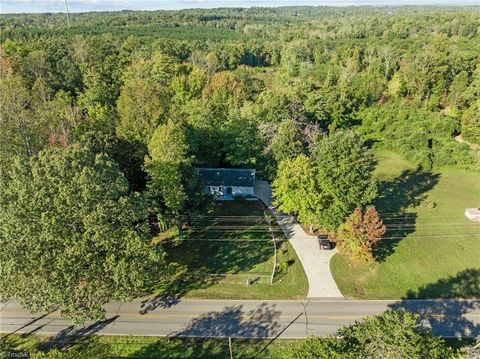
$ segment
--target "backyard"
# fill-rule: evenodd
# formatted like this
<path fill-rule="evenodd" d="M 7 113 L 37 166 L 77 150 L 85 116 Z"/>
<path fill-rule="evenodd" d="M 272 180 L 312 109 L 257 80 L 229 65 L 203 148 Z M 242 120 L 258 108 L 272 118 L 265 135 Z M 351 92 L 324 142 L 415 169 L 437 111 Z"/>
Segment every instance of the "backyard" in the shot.
<path fill-rule="evenodd" d="M 207 215 L 190 219 L 190 224 L 183 232 L 181 241 L 176 231 L 162 234 L 158 239 L 166 250 L 168 263 L 175 272 L 174 279 L 159 286 L 156 291 L 161 295 L 177 297 L 181 296 L 198 298 L 273 299 L 297 299 L 306 297 L 308 284 L 300 262 L 273 217 L 268 219 L 268 211 L 259 201 L 227 201 L 216 203 L 212 212 Z M 272 232 L 276 239 L 276 259 L 277 267 L 273 283 L 270 283 L 274 260 L 274 247 L 272 241 Z"/>
<path fill-rule="evenodd" d="M 368 267 L 357 264 L 338 254 L 331 260 L 331 270 L 338 285 L 345 297 L 370 299 L 456 297 L 480 297 L 480 224 L 468 220 L 464 215 L 465 208 L 480 207 L 480 172 L 455 169 L 446 169 L 439 172 L 424 172 L 415 168 L 397 154 L 384 152 L 378 155 L 378 166 L 375 174 L 379 182 L 379 195 L 376 205 L 387 227 L 387 233 L 377 253 L 377 261 Z"/>

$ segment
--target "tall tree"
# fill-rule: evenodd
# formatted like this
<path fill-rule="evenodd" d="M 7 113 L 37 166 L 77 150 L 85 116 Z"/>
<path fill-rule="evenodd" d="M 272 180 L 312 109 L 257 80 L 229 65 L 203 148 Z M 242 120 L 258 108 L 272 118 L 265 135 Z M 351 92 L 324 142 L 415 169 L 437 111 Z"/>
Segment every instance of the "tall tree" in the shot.
<path fill-rule="evenodd" d="M 208 83 L 203 90 L 203 98 L 210 107 L 215 116 L 225 119 L 230 109 L 237 107 L 242 103 L 245 98 L 246 91 L 242 82 L 230 71 L 223 71 L 213 75 Z"/>
<path fill-rule="evenodd" d="M 191 161 L 187 156 L 188 146 L 186 140 L 186 135 L 184 127 L 180 124 L 176 124 L 170 119 L 165 125 L 161 125 L 157 127 L 148 145 L 148 150 L 149 154 L 145 159 L 145 166 L 149 179 L 148 186 L 154 193 L 158 193 L 166 207 L 176 214 L 182 209 L 187 197 L 183 184 L 183 179 L 182 174 L 185 166 L 189 165 Z"/>
<path fill-rule="evenodd" d="M 278 125 L 276 133 L 273 138 L 270 145 L 270 149 L 276 161 L 279 163 L 283 160 L 288 159 L 292 159 L 304 152 L 305 142 L 298 126 L 293 120 L 285 120 Z"/>
<path fill-rule="evenodd" d="M 352 212 L 354 208 L 368 204 L 376 197 L 376 185 L 373 175 L 375 161 L 371 152 L 365 148 L 359 135 L 351 131 L 340 131 L 318 140 L 314 149 L 312 157 L 317 169 L 318 176 L 317 180 L 321 187 L 323 194 L 328 200 L 328 205 L 323 208 L 316 221 L 318 225 L 332 231 L 336 230 L 348 214 Z"/>
<path fill-rule="evenodd" d="M 0 293 L 4 301 L 14 297 L 32 311 L 55 310 L 79 323 L 86 319 L 99 320 L 105 315 L 102 306 L 112 299 L 129 300 L 140 294 L 161 275 L 164 264 L 162 252 L 150 244 L 151 238 L 147 221 L 148 213 L 145 200 L 141 195 L 129 192 L 128 183 L 116 164 L 107 155 L 99 154 L 79 145 L 74 145 L 65 149 L 51 148 L 42 152 L 28 161 L 17 160 L 5 177 L 1 179 L 0 202 L 0 259 L 2 274 Z"/>
<path fill-rule="evenodd" d="M 0 152 L 9 151 L 2 155 L 2 162 L 7 160 L 7 153 L 11 155 L 15 153 L 22 154 L 27 157 L 31 156 L 36 152 L 37 148 L 35 141 L 35 123 L 29 106 L 30 102 L 30 94 L 25 83 L 20 76 L 10 75 L 0 80 L 0 144 L 1 142 Z"/>
<path fill-rule="evenodd" d="M 151 60 L 142 60 L 134 63 L 130 68 L 120 94 L 117 104 L 117 109 L 119 116 L 119 121 L 117 125 L 117 132 L 119 136 L 128 140 L 142 143 L 146 145 L 149 141 L 158 125 L 165 121 L 165 117 L 168 111 L 170 93 L 168 84 L 169 78 L 165 66 L 171 62 L 164 63 L 163 58 L 159 58 L 157 63 Z"/>
<path fill-rule="evenodd" d="M 279 209 L 287 213 L 296 213 L 300 222 L 310 224 L 314 223 L 325 205 L 325 200 L 322 189 L 317 180 L 318 178 L 316 170 L 311 159 L 304 155 L 300 155 L 294 159 L 289 159 L 285 160 L 280 163 L 276 179 L 273 183 L 273 194 L 276 199 L 275 203 Z"/>

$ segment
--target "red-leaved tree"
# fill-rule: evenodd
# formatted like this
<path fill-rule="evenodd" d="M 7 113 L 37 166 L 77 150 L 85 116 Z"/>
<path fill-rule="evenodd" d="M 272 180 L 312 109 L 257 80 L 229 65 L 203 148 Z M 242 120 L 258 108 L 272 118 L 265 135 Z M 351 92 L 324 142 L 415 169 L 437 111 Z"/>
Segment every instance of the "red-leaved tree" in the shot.
<path fill-rule="evenodd" d="M 355 210 L 340 227 L 337 233 L 337 246 L 340 252 L 349 256 L 353 259 L 363 262 L 371 262 L 374 258 L 374 248 L 378 243 L 386 232 L 386 227 L 380 217 L 375 207 L 367 207 L 365 211 L 358 206 Z"/>

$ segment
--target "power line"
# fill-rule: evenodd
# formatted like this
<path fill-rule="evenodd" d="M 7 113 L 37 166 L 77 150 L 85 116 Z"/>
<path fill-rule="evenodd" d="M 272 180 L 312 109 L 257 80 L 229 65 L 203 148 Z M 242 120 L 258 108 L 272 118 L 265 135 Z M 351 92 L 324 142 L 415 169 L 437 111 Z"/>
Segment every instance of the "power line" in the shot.
<path fill-rule="evenodd" d="M 262 239 L 234 238 L 183 238 L 182 241 L 193 241 L 220 242 L 260 242 L 271 243 L 273 239 Z M 283 238 L 275 238 L 276 243 L 277 242 L 288 241 L 287 239 Z"/>
<path fill-rule="evenodd" d="M 72 26 L 71 25 L 70 20 L 69 10 L 67 2 L 67 0 L 65 0 L 65 5 L 66 9 L 67 19 L 68 27 Z"/>

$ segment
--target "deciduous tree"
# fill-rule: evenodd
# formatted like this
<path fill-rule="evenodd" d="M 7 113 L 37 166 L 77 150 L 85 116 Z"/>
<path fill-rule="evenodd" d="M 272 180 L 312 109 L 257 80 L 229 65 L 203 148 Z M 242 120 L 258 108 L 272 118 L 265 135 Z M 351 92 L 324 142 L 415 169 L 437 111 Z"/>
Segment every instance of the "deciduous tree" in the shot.
<path fill-rule="evenodd" d="M 340 252 L 349 256 L 353 259 L 363 262 L 371 262 L 374 258 L 374 249 L 383 236 L 386 232 L 386 227 L 383 223 L 378 213 L 374 207 L 368 207 L 364 212 L 362 208 L 358 207 L 347 219 L 344 224 L 341 225 L 337 234 L 337 245 Z"/>
<path fill-rule="evenodd" d="M 151 238 L 147 221 L 148 213 L 146 203 L 142 195 L 129 192 L 128 183 L 116 164 L 106 154 L 96 153 L 78 144 L 65 149 L 51 148 L 43 151 L 29 160 L 17 160 L 4 178 L 0 178 L 0 259 L 2 274 L 0 289 L 2 300 L 19 299 L 23 306 L 33 311 L 47 311 L 56 310 L 78 322 L 88 319 L 97 320 L 103 318 L 104 312 L 102 306 L 112 299 L 129 300 L 140 294 L 161 275 L 164 264 L 162 253 L 150 244 Z"/>
<path fill-rule="evenodd" d="M 369 204 L 376 197 L 376 185 L 373 175 L 375 161 L 371 152 L 365 148 L 359 135 L 351 131 L 340 131 L 319 140 L 314 148 L 312 158 L 318 174 L 317 181 L 321 187 L 324 196 L 328 201 L 316 220 L 316 224 L 328 230 L 333 231 L 344 221 L 345 217 L 357 207 Z"/>
<path fill-rule="evenodd" d="M 186 199 L 186 194 L 183 186 L 182 169 L 189 164 L 190 160 L 187 156 L 188 147 L 185 136 L 186 135 L 184 127 L 180 124 L 175 124 L 171 119 L 164 125 L 158 126 L 153 135 L 148 145 L 148 150 L 149 154 L 145 159 L 145 167 L 149 178 L 148 187 L 154 192 L 158 192 L 162 201 L 172 212 L 177 213 L 181 210 Z"/>
<path fill-rule="evenodd" d="M 122 88 L 117 104 L 117 108 L 119 115 L 119 121 L 117 125 L 117 132 L 119 136 L 128 140 L 147 144 L 152 136 L 157 126 L 164 121 L 168 110 L 170 96 L 168 82 L 169 78 L 163 62 L 157 63 L 152 61 L 142 60 L 132 65 Z"/>
<path fill-rule="evenodd" d="M 277 176 L 273 184 L 273 192 L 275 199 L 275 203 L 281 211 L 288 213 L 296 213 L 300 222 L 310 224 L 315 222 L 324 207 L 326 199 L 320 184 L 318 182 L 318 174 L 312 160 L 305 155 L 300 155 L 294 159 L 287 159 L 281 162 L 279 166 Z"/>

